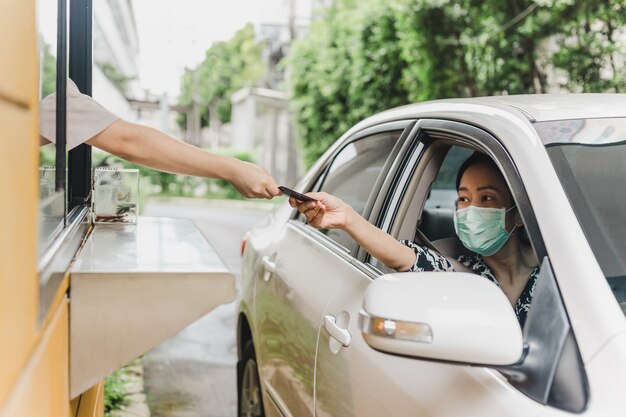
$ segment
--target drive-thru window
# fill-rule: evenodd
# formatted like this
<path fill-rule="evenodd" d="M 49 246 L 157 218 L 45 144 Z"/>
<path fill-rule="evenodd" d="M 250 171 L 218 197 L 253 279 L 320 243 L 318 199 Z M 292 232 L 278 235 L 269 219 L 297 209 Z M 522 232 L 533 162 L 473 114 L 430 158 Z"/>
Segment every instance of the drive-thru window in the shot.
<path fill-rule="evenodd" d="M 0 416 L 92 416 L 101 414 L 103 381 L 107 375 L 150 349 L 220 304 L 232 301 L 235 293 L 234 279 L 205 238 L 190 220 L 140 217 L 125 223 L 94 223 L 91 147 L 84 144 L 68 152 L 66 147 L 67 117 L 66 88 L 71 78 L 83 94 L 91 94 L 93 8 L 91 0 L 25 0 L 3 2 L 0 18 L 0 54 L 3 64 L 0 70 L 0 176 L 2 228 L 0 250 Z M 56 91 L 56 148 L 48 149 L 39 167 L 39 103 L 42 97 Z M 43 26 L 54 28 L 52 37 L 44 37 Z"/>

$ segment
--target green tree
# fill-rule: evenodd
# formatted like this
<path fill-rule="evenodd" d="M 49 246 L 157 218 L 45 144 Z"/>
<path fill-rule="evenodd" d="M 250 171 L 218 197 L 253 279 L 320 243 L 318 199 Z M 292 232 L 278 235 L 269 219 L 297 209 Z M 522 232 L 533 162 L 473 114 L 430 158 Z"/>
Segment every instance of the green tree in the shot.
<path fill-rule="evenodd" d="M 231 40 L 215 43 L 206 51 L 205 58 L 196 69 L 187 70 L 182 77 L 179 103 L 190 107 L 195 99 L 198 103 L 201 117 L 201 126 L 230 122 L 231 112 L 231 105 L 230 96 L 236 91 L 242 88 L 258 85 L 266 71 L 261 55 L 262 51 L 262 45 L 256 41 L 253 26 L 248 23 L 244 28 L 236 32 Z M 178 121 L 181 126 L 185 126 L 186 120 L 183 114 Z"/>
<path fill-rule="evenodd" d="M 322 19 L 313 25 L 309 37 L 295 43 L 292 49 L 290 87 L 297 131 L 304 149 L 306 163 L 311 165 L 328 146 L 357 121 L 378 111 L 405 103 L 444 98 L 507 94 L 542 93 L 555 86 L 548 77 L 556 75 L 563 79 L 561 86 L 571 91 L 600 92 L 626 90 L 624 29 L 626 25 L 626 4 L 621 0 L 398 0 L 390 2 L 383 0 L 336 0 L 326 11 Z"/>
<path fill-rule="evenodd" d="M 354 123 L 367 115 L 409 102 L 407 91 L 402 82 L 402 75 L 407 63 L 402 58 L 396 17 L 393 11 L 382 2 L 369 1 L 364 3 L 343 0 L 328 9 L 324 19 L 313 25 L 309 38 L 295 43 L 290 59 L 292 77 L 290 81 L 297 132 L 303 146 L 306 163 L 310 165 L 323 151 Z"/>
<path fill-rule="evenodd" d="M 624 58 L 626 54 L 626 43 L 618 40 L 620 30 L 623 39 L 626 22 L 626 3 L 622 0 L 608 0 L 594 1 L 584 0 L 577 2 L 579 6 L 572 18 L 564 22 L 563 29 L 556 38 L 559 46 L 558 52 L 554 55 L 553 64 L 567 74 L 566 80 L 561 85 L 571 91 L 586 92 L 626 92 L 626 70 L 624 66 Z"/>
<path fill-rule="evenodd" d="M 50 45 L 42 41 L 43 42 L 42 71 L 42 81 L 41 79 L 42 87 L 42 92 L 41 90 L 42 97 L 45 97 L 55 92 L 56 92 L 56 59 L 50 51 Z"/>

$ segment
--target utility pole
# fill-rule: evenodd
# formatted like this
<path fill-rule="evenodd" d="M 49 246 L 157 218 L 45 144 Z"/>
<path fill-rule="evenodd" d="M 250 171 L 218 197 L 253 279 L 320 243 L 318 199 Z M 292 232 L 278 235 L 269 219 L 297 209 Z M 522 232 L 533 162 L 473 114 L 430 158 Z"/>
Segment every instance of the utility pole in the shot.
<path fill-rule="evenodd" d="M 296 141 L 292 124 L 292 117 L 290 109 L 289 101 L 287 101 L 284 111 L 287 113 L 287 142 L 287 157 L 286 178 L 286 182 L 291 186 L 295 184 L 298 177 L 298 154 L 296 145 Z M 289 49 L 290 49 L 297 36 L 295 18 L 295 0 L 289 0 L 289 11 L 288 20 L 289 30 Z M 285 78 L 289 76 L 290 69 L 288 65 L 284 70 Z"/>

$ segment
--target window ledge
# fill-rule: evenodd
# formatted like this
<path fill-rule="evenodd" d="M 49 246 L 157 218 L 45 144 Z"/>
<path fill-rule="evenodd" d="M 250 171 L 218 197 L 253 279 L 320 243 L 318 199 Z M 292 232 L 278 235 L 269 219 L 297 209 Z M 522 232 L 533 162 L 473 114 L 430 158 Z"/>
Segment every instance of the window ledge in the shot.
<path fill-rule="evenodd" d="M 71 269 L 70 349 L 71 397 L 75 397 L 115 370 L 172 336 L 219 305 L 233 301 L 235 294 L 235 281 L 213 248 L 191 220 L 179 219 L 139 217 L 137 224 L 99 224 L 95 226 Z"/>

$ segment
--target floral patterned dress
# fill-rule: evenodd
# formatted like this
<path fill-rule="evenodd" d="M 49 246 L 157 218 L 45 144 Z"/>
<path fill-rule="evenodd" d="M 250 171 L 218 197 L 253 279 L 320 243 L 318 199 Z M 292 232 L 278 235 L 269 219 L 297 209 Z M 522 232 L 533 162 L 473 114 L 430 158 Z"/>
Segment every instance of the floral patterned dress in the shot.
<path fill-rule="evenodd" d="M 417 254 L 415 264 L 409 269 L 409 272 L 442 271 L 454 271 L 452 264 L 443 256 L 433 250 L 408 240 L 404 240 L 400 242 L 412 249 Z M 539 272 L 539 267 L 536 267 L 531 273 L 527 283 L 516 303 L 514 307 L 514 311 L 522 328 L 525 322 L 536 287 Z M 499 288 L 499 284 L 495 276 L 484 261 L 481 255 L 476 254 L 472 255 L 462 255 L 456 260 L 475 273 L 484 277 L 495 283 Z"/>

